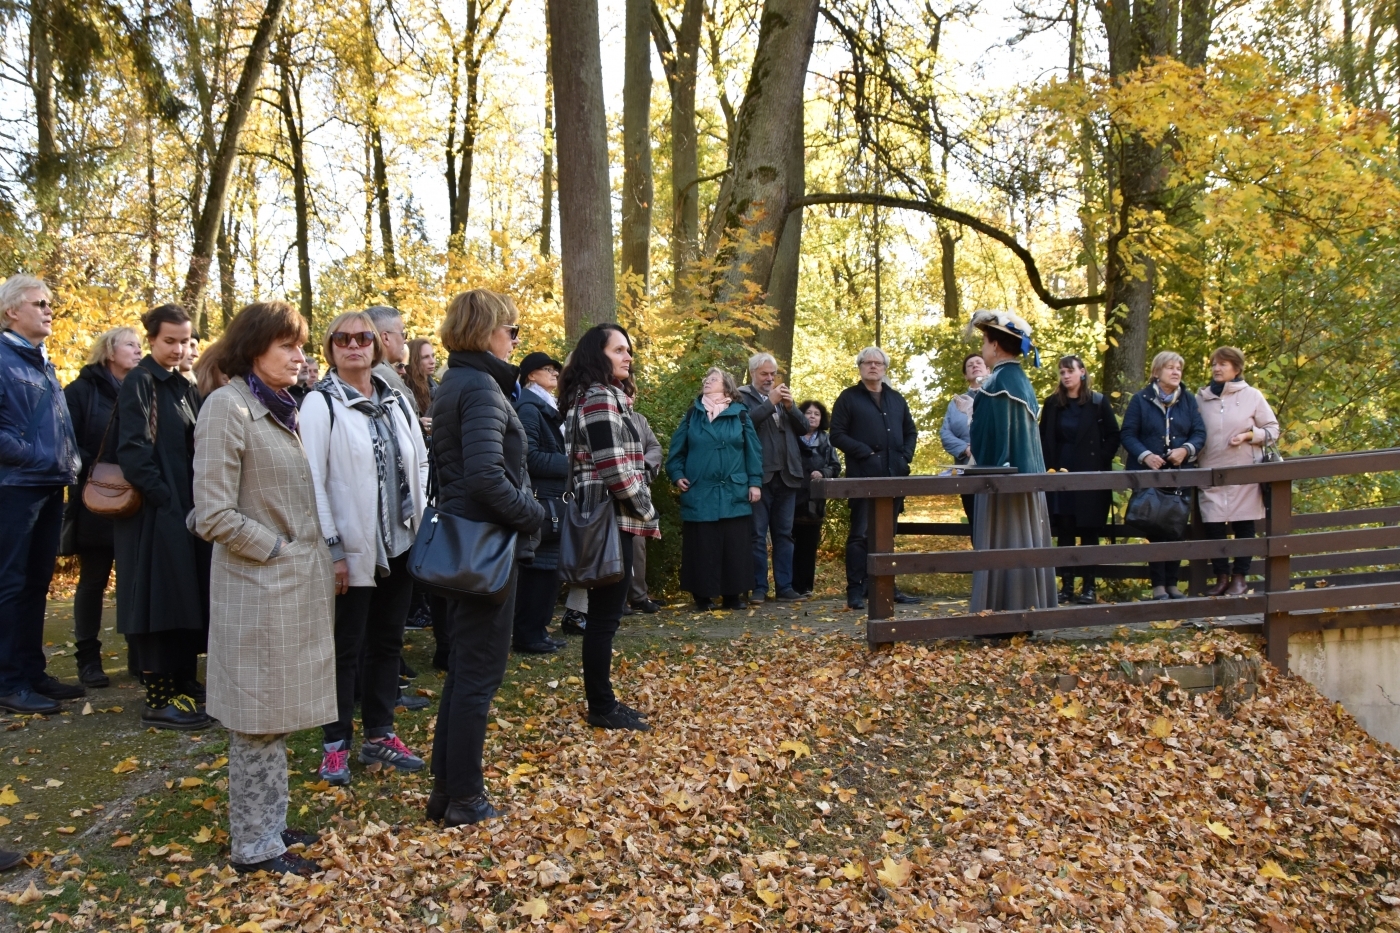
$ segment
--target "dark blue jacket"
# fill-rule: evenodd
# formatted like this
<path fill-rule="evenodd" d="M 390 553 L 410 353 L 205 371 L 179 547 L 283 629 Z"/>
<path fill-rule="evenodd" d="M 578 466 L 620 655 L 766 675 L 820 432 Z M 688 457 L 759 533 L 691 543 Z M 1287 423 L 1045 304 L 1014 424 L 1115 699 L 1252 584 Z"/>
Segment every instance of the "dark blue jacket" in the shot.
<path fill-rule="evenodd" d="M 1121 426 L 1121 442 L 1125 452 L 1125 467 L 1129 469 L 1147 469 L 1141 461 L 1145 453 L 1152 453 L 1165 458 L 1170 450 L 1185 446 L 1190 454 L 1183 466 L 1189 465 L 1195 461 L 1206 440 L 1206 427 L 1194 396 L 1184 385 L 1180 386 L 1176 401 L 1165 411 L 1155 400 L 1156 386 L 1154 381 L 1132 397 Z"/>
<path fill-rule="evenodd" d="M 65 397 L 52 365 L 44 360 L 42 350 L 17 343 L 8 332 L 0 333 L 0 486 L 50 486 L 71 485 L 76 482 L 81 458 Z"/>

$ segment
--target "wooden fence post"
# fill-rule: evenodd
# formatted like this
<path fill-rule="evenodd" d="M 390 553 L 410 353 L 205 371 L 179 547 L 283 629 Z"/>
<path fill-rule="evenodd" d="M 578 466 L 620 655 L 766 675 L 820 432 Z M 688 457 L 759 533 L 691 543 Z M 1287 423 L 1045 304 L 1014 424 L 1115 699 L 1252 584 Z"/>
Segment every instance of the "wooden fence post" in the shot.
<path fill-rule="evenodd" d="M 894 551 L 894 534 L 895 530 L 894 499 L 887 497 L 868 500 L 872 511 L 868 532 L 868 553 L 890 553 Z M 891 575 L 868 576 L 868 619 L 873 620 L 889 619 L 893 617 L 895 577 Z"/>
<path fill-rule="evenodd" d="M 1264 630 L 1267 660 L 1282 673 L 1288 673 L 1288 642 L 1290 631 L 1290 621 L 1288 612 L 1274 612 L 1272 596 L 1276 593 L 1287 593 L 1291 586 L 1291 560 L 1287 553 L 1271 554 L 1266 558 Z M 1270 501 L 1266 522 L 1266 534 L 1270 539 L 1291 534 L 1293 523 L 1290 479 L 1269 483 Z"/>

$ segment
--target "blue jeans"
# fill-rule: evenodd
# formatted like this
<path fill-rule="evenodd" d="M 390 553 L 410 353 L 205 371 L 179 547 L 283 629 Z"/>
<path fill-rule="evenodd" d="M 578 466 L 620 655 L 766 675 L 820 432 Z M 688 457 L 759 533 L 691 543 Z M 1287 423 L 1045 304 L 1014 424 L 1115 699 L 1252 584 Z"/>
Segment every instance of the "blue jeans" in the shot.
<path fill-rule="evenodd" d="M 43 649 L 43 632 L 46 600 L 58 550 L 63 506 L 63 486 L 0 486 L 0 697 L 37 685 L 45 678 L 46 658 Z"/>
<path fill-rule="evenodd" d="M 792 589 L 794 544 L 793 525 L 797 490 L 784 484 L 777 474 L 772 480 L 764 484 L 760 501 L 753 504 L 752 516 L 753 530 L 753 549 L 755 580 L 754 593 L 766 596 L 768 589 L 768 539 L 771 533 L 773 552 L 773 577 L 776 593 Z"/>

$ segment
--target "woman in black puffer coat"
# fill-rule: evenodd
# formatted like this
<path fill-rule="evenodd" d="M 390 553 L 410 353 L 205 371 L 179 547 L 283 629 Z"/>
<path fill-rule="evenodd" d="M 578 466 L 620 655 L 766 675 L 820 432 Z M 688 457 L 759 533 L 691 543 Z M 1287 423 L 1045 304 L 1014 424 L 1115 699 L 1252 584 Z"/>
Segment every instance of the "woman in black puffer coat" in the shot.
<path fill-rule="evenodd" d="M 504 526 L 518 531 L 517 561 L 528 561 L 546 512 L 533 496 L 526 463 L 528 440 L 509 399 L 516 390 L 516 368 L 506 361 L 518 340 L 517 311 L 508 297 L 480 289 L 460 294 L 450 302 L 439 335 L 449 354 L 448 369 L 432 401 L 433 446 L 439 485 L 437 508 L 444 513 Z M 450 660 L 441 698 L 432 754 L 434 786 L 427 805 L 427 818 L 453 826 L 478 823 L 498 814 L 485 794 L 482 758 L 490 704 L 503 679 L 511 645 L 517 580 L 511 579 L 506 600 L 498 605 L 483 597 L 454 600 L 449 611 Z"/>
<path fill-rule="evenodd" d="M 64 391 L 83 462 L 76 484 L 69 488 L 59 553 L 79 556 L 79 580 L 74 596 L 74 632 L 79 679 L 85 687 L 103 688 L 111 683 L 102 666 L 100 633 L 104 594 L 114 565 L 114 520 L 93 514 L 82 503 L 81 490 L 99 454 L 109 461 L 115 461 L 116 437 L 108 437 L 105 449 L 103 444 L 123 379 L 142 359 L 141 335 L 132 327 L 119 327 L 102 334 L 95 342 L 86 365 Z"/>
<path fill-rule="evenodd" d="M 554 653 L 565 643 L 551 638 L 547 630 L 559 593 L 558 570 L 559 537 L 558 518 L 562 513 L 562 497 L 566 484 L 568 465 L 561 430 L 563 415 L 558 410 L 554 395 L 562 365 L 541 351 L 525 356 L 519 371 L 521 389 L 515 407 L 529 443 L 527 458 L 529 476 L 537 498 L 552 516 L 542 530 L 541 540 L 529 562 L 521 564 L 519 571 L 513 641 L 513 649 L 518 652 L 538 654 Z"/>

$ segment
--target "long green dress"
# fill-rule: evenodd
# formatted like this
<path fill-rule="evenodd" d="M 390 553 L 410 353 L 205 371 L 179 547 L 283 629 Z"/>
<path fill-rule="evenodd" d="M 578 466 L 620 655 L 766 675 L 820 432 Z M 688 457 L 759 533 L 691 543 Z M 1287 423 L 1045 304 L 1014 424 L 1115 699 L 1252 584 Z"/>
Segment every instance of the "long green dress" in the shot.
<path fill-rule="evenodd" d="M 1045 469 L 1037 425 L 1038 405 L 1033 389 L 1019 361 L 1007 361 L 996 366 L 974 398 L 970 448 L 976 464 L 983 466 L 1012 466 L 1022 473 L 1043 473 Z M 1052 546 L 1048 511 L 1044 492 L 977 495 L 972 543 L 977 550 Z M 973 577 L 971 611 L 1014 610 L 1057 606 L 1054 567 L 975 571 Z"/>

